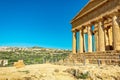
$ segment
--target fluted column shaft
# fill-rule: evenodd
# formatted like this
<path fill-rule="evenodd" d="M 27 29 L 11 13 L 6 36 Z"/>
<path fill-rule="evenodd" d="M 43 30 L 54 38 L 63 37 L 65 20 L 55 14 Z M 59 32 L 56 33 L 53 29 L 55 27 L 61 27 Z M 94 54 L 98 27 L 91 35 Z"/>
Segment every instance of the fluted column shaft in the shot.
<path fill-rule="evenodd" d="M 112 46 L 113 46 L 113 38 L 112 31 L 112 27 L 110 27 L 109 31 L 108 29 L 109 37 L 109 45 Z"/>
<path fill-rule="evenodd" d="M 98 26 L 98 39 L 99 43 L 98 41 L 99 45 L 98 43 L 99 51 L 105 51 L 105 43 L 104 30 L 104 23 L 101 19 L 101 21 L 99 21 Z"/>
<path fill-rule="evenodd" d="M 76 54 L 76 32 L 73 32 L 73 41 L 72 50 L 73 54 Z"/>
<path fill-rule="evenodd" d="M 91 26 L 88 26 L 88 52 L 92 52 L 92 31 Z"/>
<path fill-rule="evenodd" d="M 98 32 L 96 30 L 95 35 L 95 41 L 96 51 L 98 51 Z"/>
<path fill-rule="evenodd" d="M 80 53 L 83 53 L 84 47 L 84 40 L 83 42 L 84 38 L 83 33 L 83 29 L 80 29 L 79 33 L 80 43 L 79 41 L 80 49 Z"/>
<path fill-rule="evenodd" d="M 119 21 L 118 16 L 116 15 L 114 15 L 112 19 L 113 25 L 113 40 L 114 50 L 120 50 L 120 25 L 118 24 L 120 24 Z"/>
<path fill-rule="evenodd" d="M 109 44 L 110 46 L 109 41 L 109 36 L 108 31 L 109 30 L 105 29 L 105 42 L 106 50 L 110 50 Z"/>

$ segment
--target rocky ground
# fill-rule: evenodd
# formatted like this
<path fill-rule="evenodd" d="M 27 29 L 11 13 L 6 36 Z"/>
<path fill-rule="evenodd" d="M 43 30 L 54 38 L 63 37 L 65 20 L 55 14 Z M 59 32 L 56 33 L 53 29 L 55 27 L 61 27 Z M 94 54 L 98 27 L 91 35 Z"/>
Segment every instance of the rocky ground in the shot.
<path fill-rule="evenodd" d="M 8 67 L 1 67 L 0 70 L 0 80 L 120 80 L 120 67 L 118 66 L 104 66 L 106 65 L 102 66 L 95 65 L 77 66 L 66 66 L 60 65 L 44 64 L 36 64 L 34 65 L 26 65 L 26 66 L 22 68 Z"/>

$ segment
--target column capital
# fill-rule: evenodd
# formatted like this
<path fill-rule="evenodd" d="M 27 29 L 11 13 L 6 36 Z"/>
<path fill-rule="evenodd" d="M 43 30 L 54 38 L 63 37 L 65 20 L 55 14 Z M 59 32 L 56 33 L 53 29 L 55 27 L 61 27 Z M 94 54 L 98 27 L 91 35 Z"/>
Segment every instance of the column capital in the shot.
<path fill-rule="evenodd" d="M 84 27 L 83 32 L 83 33 L 87 33 L 87 27 L 88 26 Z"/>
<path fill-rule="evenodd" d="M 82 28 L 80 29 L 79 30 L 79 31 L 83 31 L 85 29 Z"/>
<path fill-rule="evenodd" d="M 84 26 L 80 26 L 77 30 L 77 31 L 85 29 L 84 28 Z"/>
<path fill-rule="evenodd" d="M 112 14 L 112 19 L 115 20 L 113 19 L 117 19 L 118 15 L 114 14 L 113 16 Z"/>
<path fill-rule="evenodd" d="M 93 32 L 94 34 L 97 33 L 98 33 L 98 29 L 95 29 Z"/>
<path fill-rule="evenodd" d="M 101 16 L 97 18 L 97 22 L 100 23 L 98 22 L 102 22 L 106 19 L 102 16 Z"/>
<path fill-rule="evenodd" d="M 85 26 L 83 26 L 80 28 L 81 30 L 85 29 Z"/>
<path fill-rule="evenodd" d="M 87 26 L 87 30 L 88 32 L 92 32 L 92 27 L 91 26 Z"/>
<path fill-rule="evenodd" d="M 94 27 L 94 32 L 97 32 L 98 30 L 98 24 L 95 24 Z"/>
<path fill-rule="evenodd" d="M 78 29 L 73 29 L 72 32 L 76 33 L 77 31 L 78 33 Z"/>

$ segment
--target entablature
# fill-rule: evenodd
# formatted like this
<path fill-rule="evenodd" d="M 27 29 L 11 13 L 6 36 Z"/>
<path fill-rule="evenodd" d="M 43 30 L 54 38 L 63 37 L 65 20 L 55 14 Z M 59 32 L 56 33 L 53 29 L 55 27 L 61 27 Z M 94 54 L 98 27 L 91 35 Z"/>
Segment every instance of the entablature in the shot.
<path fill-rule="evenodd" d="M 89 23 L 96 23 L 99 19 L 99 18 L 103 17 L 106 18 L 110 17 L 110 15 L 114 12 L 119 12 L 120 8 L 119 1 L 120 3 L 120 0 L 107 0 L 108 1 L 107 2 L 98 7 L 85 15 L 78 19 L 72 22 L 72 30 L 77 29 Z M 105 1 L 107 1 L 105 0 L 103 0 Z"/>

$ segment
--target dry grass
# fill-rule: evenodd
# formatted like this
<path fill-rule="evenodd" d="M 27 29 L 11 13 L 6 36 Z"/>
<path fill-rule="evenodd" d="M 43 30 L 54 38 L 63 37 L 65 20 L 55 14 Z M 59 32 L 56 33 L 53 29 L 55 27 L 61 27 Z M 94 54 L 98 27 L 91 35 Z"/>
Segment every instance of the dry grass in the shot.
<path fill-rule="evenodd" d="M 77 80 L 78 77 L 79 79 L 80 80 L 87 78 L 86 80 L 102 80 L 100 79 L 105 80 L 120 80 L 120 67 L 118 66 L 103 66 L 99 67 L 98 65 L 92 65 L 90 64 L 86 66 L 64 66 L 60 65 L 44 64 L 37 64 L 33 65 L 27 65 L 21 68 L 9 67 L 1 67 L 0 70 L 0 80 Z M 76 70 L 74 74 L 73 75 L 73 71 L 72 73 L 70 72 L 74 70 Z M 86 72 L 90 73 L 88 74 L 90 75 L 86 75 Z"/>

